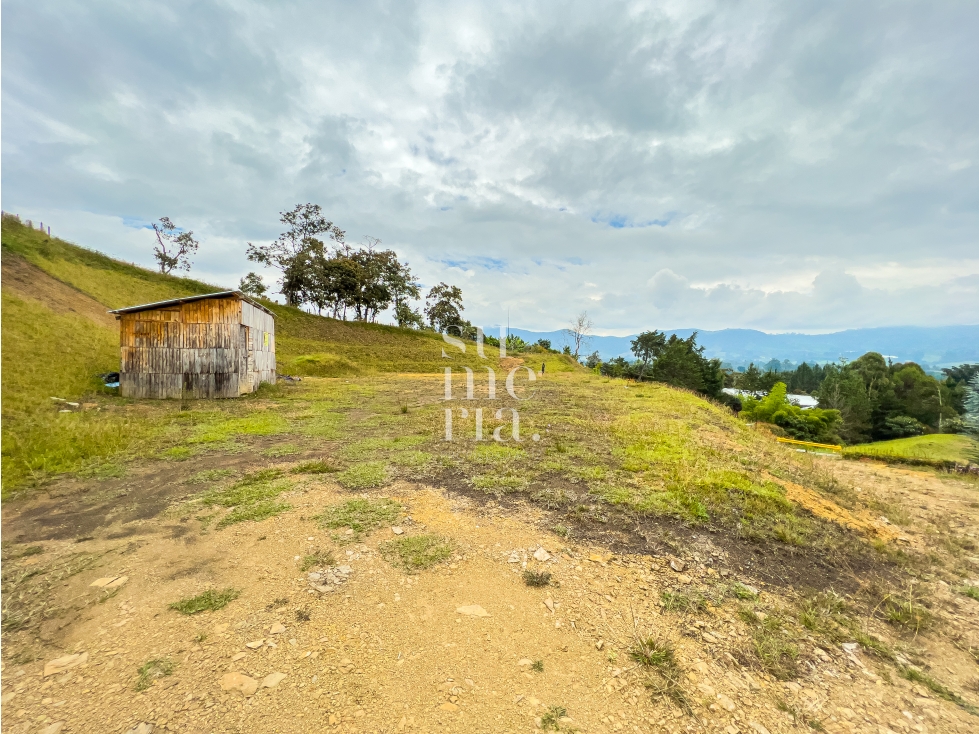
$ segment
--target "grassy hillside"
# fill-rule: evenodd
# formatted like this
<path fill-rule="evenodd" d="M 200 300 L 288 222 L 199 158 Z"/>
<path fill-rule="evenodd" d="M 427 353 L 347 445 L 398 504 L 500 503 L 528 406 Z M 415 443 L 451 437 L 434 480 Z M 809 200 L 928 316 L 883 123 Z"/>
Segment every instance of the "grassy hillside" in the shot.
<path fill-rule="evenodd" d="M 96 375 L 119 369 L 118 334 L 114 320 L 104 311 L 129 305 L 216 291 L 222 288 L 195 280 L 159 274 L 49 236 L 5 215 L 2 224 L 2 254 L 4 269 L 2 329 L 3 477 L 5 490 L 22 486 L 25 482 L 85 466 L 122 450 L 146 446 L 149 438 L 166 431 L 168 406 L 156 406 L 156 411 L 134 411 L 101 389 Z M 331 377 L 397 372 L 437 372 L 443 368 L 441 337 L 429 332 L 415 332 L 388 326 L 335 321 L 269 302 L 277 317 L 277 355 L 280 374 Z M 60 414 L 51 397 L 84 402 L 100 394 L 100 413 Z M 480 366 L 481 360 L 470 350 L 464 356 L 453 350 L 453 364 Z"/>
<path fill-rule="evenodd" d="M 750 429 L 727 410 L 679 389 L 603 379 L 573 365 L 567 356 L 524 354 L 527 364 L 547 361 L 546 379 L 528 386 L 520 375 L 521 399 L 508 398 L 500 373 L 496 400 L 486 400 L 486 366 L 499 366 L 497 359 L 481 360 L 470 347 L 465 355 L 447 346 L 448 362 L 439 335 L 384 326 L 335 321 L 274 304 L 279 372 L 313 376 L 298 386 L 265 388 L 256 395 L 229 401 L 128 401 L 102 391 L 94 375 L 118 366 L 116 323 L 105 319 L 103 309 L 215 290 L 209 284 L 150 272 L 43 235 L 7 218 L 3 223 L 4 270 L 22 263 L 20 279 L 4 279 L 3 346 L 3 487 L 7 493 L 61 472 L 125 472 L 125 462 L 141 457 L 180 461 L 207 453 L 273 451 L 275 456 L 327 450 L 342 482 L 353 488 L 374 486 L 395 478 L 428 478 L 495 495 L 523 493 L 553 507 L 575 506 L 601 524 L 605 504 L 639 516 L 673 517 L 686 523 L 734 527 L 744 537 L 774 538 L 793 546 L 814 543 L 820 528 L 786 493 L 786 481 L 812 488 L 822 480 L 809 464 Z M 453 403 L 454 441 L 446 442 L 441 369 L 448 364 L 475 368 L 475 400 Z M 98 404 L 99 410 L 61 414 L 51 396 Z M 476 409 L 482 409 L 483 437 L 476 440 Z M 456 397 L 465 395 L 464 375 L 457 369 Z M 519 441 L 515 440 L 511 409 L 519 411 Z M 503 443 L 492 440 L 496 429 Z"/>
<path fill-rule="evenodd" d="M 939 463 L 952 462 L 962 464 L 976 462 L 979 455 L 979 444 L 968 436 L 951 434 L 934 434 L 859 445 L 846 448 L 843 453 L 849 457 L 866 457 L 902 462 Z"/>

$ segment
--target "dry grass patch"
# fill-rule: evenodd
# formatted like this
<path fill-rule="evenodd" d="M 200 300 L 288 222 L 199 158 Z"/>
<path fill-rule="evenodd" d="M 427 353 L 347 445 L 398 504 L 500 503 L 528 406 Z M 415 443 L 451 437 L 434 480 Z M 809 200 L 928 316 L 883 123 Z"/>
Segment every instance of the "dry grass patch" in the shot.
<path fill-rule="evenodd" d="M 394 565 L 409 573 L 413 573 L 430 568 L 449 559 L 454 551 L 454 544 L 448 539 L 438 535 L 419 535 L 415 536 L 403 536 L 381 544 L 379 548 L 383 556 Z"/>

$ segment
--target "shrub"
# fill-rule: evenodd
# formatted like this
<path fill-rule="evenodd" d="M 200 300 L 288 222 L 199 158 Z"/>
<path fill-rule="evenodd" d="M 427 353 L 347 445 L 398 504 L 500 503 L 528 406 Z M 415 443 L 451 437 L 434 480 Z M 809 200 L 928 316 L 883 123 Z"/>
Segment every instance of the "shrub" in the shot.
<path fill-rule="evenodd" d="M 186 615 L 192 615 L 204 611 L 216 611 L 224 607 L 240 595 L 240 589 L 228 588 L 222 591 L 208 590 L 194 597 L 187 598 L 169 605 L 169 608 Z"/>
<path fill-rule="evenodd" d="M 773 424 L 782 428 L 790 436 L 798 440 L 827 443 L 834 443 L 839 440 L 835 432 L 842 422 L 841 414 L 838 410 L 814 408 L 805 411 L 789 402 L 786 397 L 786 383 L 778 382 L 767 396 L 760 399 L 750 396 L 743 396 L 741 417 L 750 420 Z"/>

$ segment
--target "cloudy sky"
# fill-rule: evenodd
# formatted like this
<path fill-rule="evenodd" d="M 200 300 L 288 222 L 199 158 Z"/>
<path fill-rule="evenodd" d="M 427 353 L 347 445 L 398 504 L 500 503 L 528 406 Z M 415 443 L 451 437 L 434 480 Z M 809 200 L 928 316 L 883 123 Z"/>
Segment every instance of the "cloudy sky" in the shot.
<path fill-rule="evenodd" d="M 756 2 L 556 3 L 184 2 L 2 0 L 2 208 L 51 225 L 54 234 L 140 264 L 152 265 L 150 222 L 166 214 L 203 241 L 193 274 L 221 286 L 233 286 L 252 267 L 244 257 L 245 241 L 268 242 L 280 232 L 279 212 L 302 202 L 316 202 L 354 241 L 371 234 L 406 258 L 427 286 L 443 280 L 462 286 L 473 323 L 514 325 L 539 330 L 559 328 L 586 308 L 600 332 L 623 334 L 646 328 L 735 327 L 816 332 L 864 326 L 979 323 L 979 5 L 967 2 Z"/>

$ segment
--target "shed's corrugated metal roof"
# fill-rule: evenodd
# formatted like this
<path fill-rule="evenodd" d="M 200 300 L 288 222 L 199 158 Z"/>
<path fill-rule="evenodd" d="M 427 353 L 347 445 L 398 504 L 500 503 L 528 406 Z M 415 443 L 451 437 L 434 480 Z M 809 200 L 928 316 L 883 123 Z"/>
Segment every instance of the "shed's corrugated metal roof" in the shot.
<path fill-rule="evenodd" d="M 163 301 L 137 305 L 109 311 L 114 314 L 128 313 L 155 309 L 178 304 L 200 300 L 236 296 L 256 307 L 261 309 L 270 315 L 275 319 L 275 314 L 269 309 L 260 303 L 254 300 L 238 290 L 230 290 L 206 294 L 183 297 Z"/>

